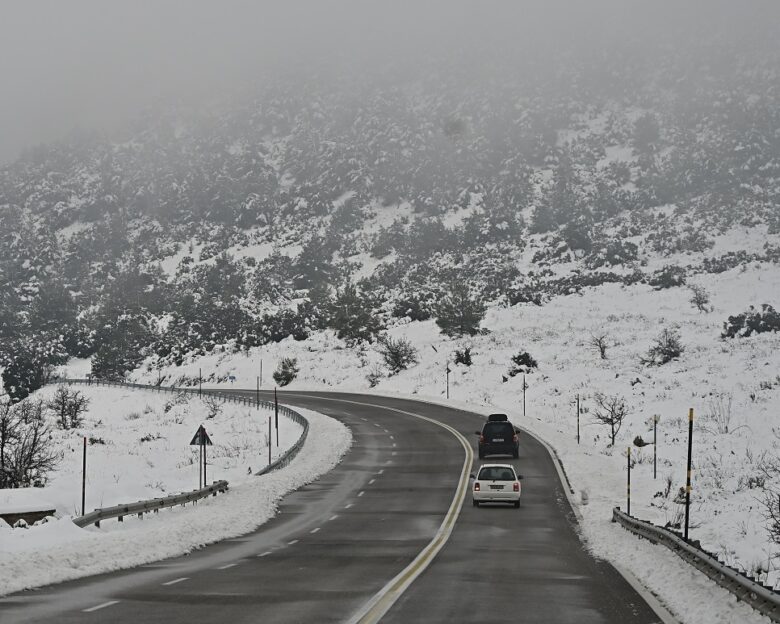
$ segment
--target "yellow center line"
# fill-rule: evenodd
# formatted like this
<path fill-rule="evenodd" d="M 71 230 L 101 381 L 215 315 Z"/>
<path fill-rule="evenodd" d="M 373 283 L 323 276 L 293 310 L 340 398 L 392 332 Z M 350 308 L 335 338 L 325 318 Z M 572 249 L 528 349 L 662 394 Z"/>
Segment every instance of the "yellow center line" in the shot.
<path fill-rule="evenodd" d="M 372 624 L 378 622 L 416 578 L 425 570 L 448 540 L 459 514 L 468 489 L 470 468 L 473 462 L 473 451 L 467 439 L 451 426 L 440 421 L 416 413 L 376 404 L 295 393 L 289 394 L 388 410 L 425 420 L 449 431 L 461 444 L 465 452 L 464 462 L 454 498 L 437 533 L 431 541 L 415 558 L 412 562 L 376 594 L 349 620 L 349 624 Z"/>

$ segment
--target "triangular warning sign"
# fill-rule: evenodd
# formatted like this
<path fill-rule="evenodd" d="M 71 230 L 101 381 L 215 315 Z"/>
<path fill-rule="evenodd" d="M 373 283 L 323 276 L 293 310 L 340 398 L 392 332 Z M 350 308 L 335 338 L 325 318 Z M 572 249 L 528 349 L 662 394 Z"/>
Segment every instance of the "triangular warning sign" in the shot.
<path fill-rule="evenodd" d="M 212 445 L 212 442 L 205 429 L 202 424 L 196 432 L 190 444 L 191 445 Z"/>

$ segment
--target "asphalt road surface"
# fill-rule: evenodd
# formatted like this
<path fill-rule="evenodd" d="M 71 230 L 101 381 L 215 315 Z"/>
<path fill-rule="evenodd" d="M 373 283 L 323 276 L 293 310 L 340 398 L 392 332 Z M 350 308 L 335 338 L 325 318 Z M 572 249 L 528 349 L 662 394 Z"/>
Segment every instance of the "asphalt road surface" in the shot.
<path fill-rule="evenodd" d="M 0 623 L 87 623 L 92 622 L 190 624 L 200 622 L 254 623 L 347 622 L 362 614 L 366 606 L 430 544 L 442 526 L 457 490 L 466 455 L 459 439 L 450 430 L 411 415 L 415 413 L 447 424 L 474 443 L 482 421 L 474 414 L 410 400 L 334 393 L 280 392 L 280 401 L 330 414 L 352 428 L 354 445 L 337 468 L 284 499 L 276 516 L 254 533 L 207 547 L 185 556 L 126 571 L 96 576 L 0 598 Z M 469 493 L 445 545 L 381 619 L 389 623 L 428 622 L 648 623 L 661 621 L 638 593 L 610 565 L 593 559 L 583 548 L 575 532 L 575 520 L 548 452 L 530 436 L 522 435 L 519 460 L 508 459 L 524 477 L 521 507 L 491 506 L 472 507 Z"/>

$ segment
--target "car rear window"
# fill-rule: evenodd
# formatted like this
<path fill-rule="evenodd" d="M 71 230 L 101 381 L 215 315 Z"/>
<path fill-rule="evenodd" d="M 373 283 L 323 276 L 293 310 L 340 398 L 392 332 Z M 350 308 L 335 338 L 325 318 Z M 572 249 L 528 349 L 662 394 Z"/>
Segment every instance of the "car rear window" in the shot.
<path fill-rule="evenodd" d="M 515 476 L 514 471 L 508 467 L 485 467 L 480 470 L 478 477 L 479 480 L 515 481 Z"/>
<path fill-rule="evenodd" d="M 509 439 L 511 439 L 514 433 L 512 425 L 505 422 L 494 422 L 485 424 L 483 431 L 483 435 L 488 438 L 505 436 Z"/>

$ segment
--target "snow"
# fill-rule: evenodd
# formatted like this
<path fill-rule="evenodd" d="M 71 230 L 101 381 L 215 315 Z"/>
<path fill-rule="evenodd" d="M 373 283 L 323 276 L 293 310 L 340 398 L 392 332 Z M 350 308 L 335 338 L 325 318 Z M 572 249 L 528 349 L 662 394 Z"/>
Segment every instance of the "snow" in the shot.
<path fill-rule="evenodd" d="M 268 421 L 271 411 L 219 401 L 216 406 L 217 416 L 209 418 L 210 405 L 196 396 L 78 385 L 69 387 L 86 395 L 90 402 L 83 426 L 69 430 L 54 428 L 53 436 L 57 446 L 64 454 L 43 492 L 61 515 L 80 513 L 83 438 L 88 437 L 86 501 L 86 510 L 167 495 L 196 488 L 198 484 L 198 447 L 188 445 L 198 427 L 203 423 L 214 444 L 207 451 L 209 480 L 227 479 L 231 484 L 246 479 L 247 474 L 264 466 L 268 461 Z M 271 445 L 274 459 L 298 440 L 302 427 L 286 418 L 280 418 L 280 446 Z M 48 386 L 34 395 L 46 401 L 54 394 L 56 386 Z"/>
<path fill-rule="evenodd" d="M 20 513 L 32 511 L 46 511 L 54 509 L 54 504 L 44 493 L 42 488 L 20 488 L 11 490 L 5 489 L 0 490 L 0 513 L 5 514 L 16 513 Z"/>
<path fill-rule="evenodd" d="M 774 433 L 780 401 L 780 335 L 771 333 L 735 340 L 720 339 L 723 321 L 753 304 L 773 303 L 780 290 L 780 269 L 768 264 L 691 278 L 711 292 L 714 313 L 698 313 L 690 303 L 687 287 L 656 291 L 645 285 L 610 284 L 553 300 L 542 306 L 491 307 L 483 324 L 489 334 L 454 340 L 441 336 L 434 322 L 400 324 L 388 330 L 392 336 L 408 338 L 418 349 L 420 362 L 408 370 L 384 379 L 371 391 L 365 375 L 381 358 L 374 345 L 350 350 L 330 332 L 318 332 L 302 343 L 290 339 L 254 350 L 246 356 L 215 353 L 167 372 L 197 376 L 198 366 L 237 376 L 236 386 L 251 387 L 262 359 L 265 371 L 272 371 L 282 357 L 297 357 L 301 371 L 289 389 L 328 389 L 443 397 L 446 360 L 451 361 L 450 396 L 486 410 L 506 411 L 517 423 L 539 433 L 559 452 L 573 485 L 583 517 L 583 536 L 593 553 L 629 569 L 685 622 L 757 621 L 754 614 L 662 547 L 653 547 L 611 523 L 611 508 L 625 504 L 625 451 L 636 435 L 652 441 L 647 419 L 658 413 L 658 480 L 652 478 L 652 447 L 631 450 L 637 463 L 632 473 L 632 514 L 662 525 L 678 518 L 682 507 L 673 500 L 685 479 L 688 408 L 695 409 L 694 462 L 691 537 L 726 560 L 748 571 L 774 570 L 778 551 L 767 535 L 756 477 L 761 476 L 761 461 L 780 455 L 780 437 Z M 594 393 L 624 396 L 631 410 L 612 449 L 607 430 L 594 419 Z M 649 368 L 639 361 L 664 327 L 678 327 L 685 350 L 680 360 Z M 539 361 L 539 369 L 528 375 L 527 416 L 522 416 L 522 377 L 506 377 L 511 355 L 525 349 Z M 714 415 L 718 400 L 732 398 L 730 432 L 720 432 Z M 608 359 L 602 361 L 588 343 L 591 333 L 601 331 L 609 335 Z M 474 366 L 452 365 L 452 352 L 470 344 Z M 581 445 L 576 445 L 575 395 L 582 398 Z M 136 377 L 146 380 L 157 373 L 138 371 Z"/>
<path fill-rule="evenodd" d="M 172 508 L 160 514 L 147 514 L 143 520 L 128 518 L 122 523 L 107 521 L 100 528 L 90 527 L 81 530 L 73 524 L 69 516 L 28 529 L 0 530 L 0 595 L 28 588 L 104 572 L 131 567 L 186 553 L 210 543 L 242 535 L 254 530 L 273 516 L 279 501 L 285 494 L 302 486 L 334 467 L 351 444 L 351 434 L 345 426 L 332 419 L 308 410 L 296 408 L 310 422 L 310 430 L 302 452 L 287 467 L 263 476 L 236 476 L 230 480 L 230 490 L 226 494 L 204 499 L 194 506 Z M 229 476 L 231 470 L 221 467 L 212 467 L 214 478 Z M 135 391 L 134 396 L 146 395 L 150 393 Z M 160 454 L 148 454 L 156 460 L 160 460 Z M 132 397 L 123 397 L 122 401 L 133 401 Z"/>

